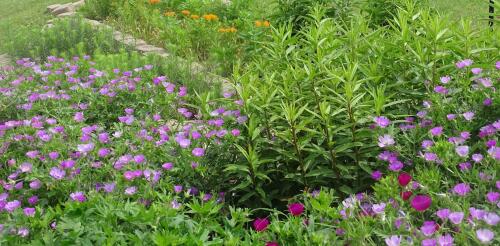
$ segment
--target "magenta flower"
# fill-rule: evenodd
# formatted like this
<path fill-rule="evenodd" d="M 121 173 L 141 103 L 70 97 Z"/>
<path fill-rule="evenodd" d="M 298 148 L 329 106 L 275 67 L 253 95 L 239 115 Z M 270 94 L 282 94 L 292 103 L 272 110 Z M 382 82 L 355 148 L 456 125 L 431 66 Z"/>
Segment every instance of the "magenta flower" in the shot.
<path fill-rule="evenodd" d="M 478 239 L 480 242 L 485 244 L 488 243 L 493 240 L 494 236 L 494 232 L 488 229 L 479 229 L 477 230 L 476 231 L 476 235 Z"/>
<path fill-rule="evenodd" d="M 238 129 L 233 129 L 232 131 L 231 129 L 231 134 L 236 137 L 240 135 L 240 130 Z"/>
<path fill-rule="evenodd" d="M 426 195 L 416 195 L 411 201 L 411 206 L 416 210 L 421 212 L 424 211 L 429 208 L 432 203 L 432 198 Z"/>
<path fill-rule="evenodd" d="M 460 224 L 464 217 L 464 213 L 462 212 L 453 212 L 449 214 L 448 218 L 452 223 L 457 225 Z"/>
<path fill-rule="evenodd" d="M 490 98 L 486 98 L 485 100 L 484 98 L 483 105 L 486 106 L 491 106 L 493 102 L 494 101 Z"/>
<path fill-rule="evenodd" d="M 204 156 L 205 152 L 204 148 L 194 148 L 192 151 L 193 156 L 200 157 Z"/>
<path fill-rule="evenodd" d="M 260 232 L 266 230 L 269 224 L 269 220 L 266 218 L 256 218 L 253 223 L 253 228 L 258 232 Z"/>
<path fill-rule="evenodd" d="M 288 209 L 290 213 L 294 216 L 298 216 L 302 214 L 304 210 L 304 205 L 300 203 L 293 203 L 289 205 L 288 204 Z"/>
<path fill-rule="evenodd" d="M 378 117 L 374 117 L 374 121 L 378 126 L 382 128 L 386 128 L 391 123 L 389 119 L 387 117 L 383 116 L 376 116 Z"/>
<path fill-rule="evenodd" d="M 78 191 L 78 192 L 71 193 L 70 196 L 73 201 L 84 202 L 86 201 L 86 198 L 83 192 Z"/>
<path fill-rule="evenodd" d="M 405 172 L 401 172 L 398 176 L 398 182 L 401 186 L 405 187 L 412 179 L 412 176 Z"/>
<path fill-rule="evenodd" d="M 145 162 L 146 160 L 145 156 L 143 155 L 137 155 L 133 157 L 135 163 L 139 164 Z"/>
<path fill-rule="evenodd" d="M 465 157 L 468 156 L 469 151 L 469 147 L 467 146 L 457 146 L 455 149 L 456 153 L 461 157 Z"/>
<path fill-rule="evenodd" d="M 394 138 L 390 135 L 386 134 L 382 136 L 379 136 L 378 140 L 378 144 L 381 148 L 394 145 L 395 143 Z"/>
<path fill-rule="evenodd" d="M 469 185 L 465 183 L 460 183 L 456 185 L 455 185 L 453 189 L 453 192 L 460 196 L 464 196 L 468 193 L 469 193 L 471 189 Z"/>
<path fill-rule="evenodd" d="M 402 238 L 402 236 L 393 235 L 390 237 L 385 239 L 385 242 L 387 246 L 400 246 Z"/>
<path fill-rule="evenodd" d="M 64 170 L 60 169 L 57 167 L 53 167 L 50 171 L 49 173 L 51 177 L 52 177 L 57 180 L 60 180 L 64 178 L 65 174 L 66 174 Z"/>

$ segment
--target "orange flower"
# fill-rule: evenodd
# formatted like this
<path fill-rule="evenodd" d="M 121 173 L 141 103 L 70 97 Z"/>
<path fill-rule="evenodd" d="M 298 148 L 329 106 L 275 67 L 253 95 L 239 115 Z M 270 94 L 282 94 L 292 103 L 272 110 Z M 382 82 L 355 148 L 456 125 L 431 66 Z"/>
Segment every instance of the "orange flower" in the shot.
<path fill-rule="evenodd" d="M 229 32 L 233 33 L 237 32 L 237 29 L 234 27 L 232 27 L 228 29 L 229 31 Z"/>
<path fill-rule="evenodd" d="M 219 27 L 218 32 L 223 33 L 227 32 L 227 29 L 225 28 L 220 28 Z"/>
<path fill-rule="evenodd" d="M 190 11 L 188 10 L 182 10 L 181 13 L 186 16 L 190 15 Z"/>
<path fill-rule="evenodd" d="M 173 17 L 177 14 L 175 12 L 171 11 L 165 11 L 164 14 L 164 16 L 169 17 Z"/>
<path fill-rule="evenodd" d="M 258 20 L 256 21 L 255 22 L 255 26 L 257 27 L 261 27 L 262 26 L 262 22 Z"/>
<path fill-rule="evenodd" d="M 269 27 L 270 26 L 270 22 L 267 20 L 263 22 L 263 26 L 265 27 Z"/>
<path fill-rule="evenodd" d="M 198 15 L 191 15 L 190 18 L 194 20 L 196 20 L 200 18 L 200 16 Z"/>
<path fill-rule="evenodd" d="M 214 14 L 207 14 L 203 15 L 203 18 L 208 21 L 216 21 L 218 20 L 218 16 Z"/>
<path fill-rule="evenodd" d="M 149 4 L 153 4 L 151 5 L 157 4 L 161 1 L 159 0 L 149 0 Z"/>

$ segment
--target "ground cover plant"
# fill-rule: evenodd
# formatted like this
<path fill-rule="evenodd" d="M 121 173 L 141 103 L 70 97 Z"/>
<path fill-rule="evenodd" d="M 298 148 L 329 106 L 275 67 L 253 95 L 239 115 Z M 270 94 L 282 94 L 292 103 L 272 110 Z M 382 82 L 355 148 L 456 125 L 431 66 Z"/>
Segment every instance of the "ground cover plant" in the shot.
<path fill-rule="evenodd" d="M 495 26 L 479 26 L 477 21 L 450 18 L 413 1 L 389 1 L 382 7 L 371 1 L 280 1 L 284 6 L 260 8 L 251 1 L 235 1 L 229 4 L 216 1 L 89 1 L 82 13 L 147 39 L 178 47 L 183 58 L 196 54 L 195 60 L 211 60 L 218 71 L 230 76 L 232 86 L 222 86 L 210 76 L 193 72 L 175 57 L 143 56 L 113 41 L 111 29 L 94 29 L 77 17 L 56 21 L 51 29 L 22 29 L 2 46 L 17 60 L 0 69 L 0 244 L 12 245 L 329 245 L 499 245 L 500 171 L 499 123 L 500 40 Z M 215 50 L 232 47 L 249 57 L 214 59 Z M 190 34 L 176 35 L 188 29 Z"/>

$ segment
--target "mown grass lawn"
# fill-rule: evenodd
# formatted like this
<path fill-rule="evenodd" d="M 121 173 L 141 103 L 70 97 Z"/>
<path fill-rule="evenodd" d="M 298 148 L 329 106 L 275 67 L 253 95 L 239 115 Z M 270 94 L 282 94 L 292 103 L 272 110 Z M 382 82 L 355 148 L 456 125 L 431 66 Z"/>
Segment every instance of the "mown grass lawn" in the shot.
<path fill-rule="evenodd" d="M 484 18 L 485 20 L 488 16 L 488 4 L 489 0 L 429 0 L 430 4 L 442 13 L 446 13 L 453 17 L 457 18 L 464 17 L 472 17 L 479 20 Z"/>
<path fill-rule="evenodd" d="M 44 24 L 49 19 L 54 17 L 46 14 L 45 15 L 46 7 L 51 4 L 72 2 L 72 0 L 0 0 L 0 52 L 2 49 L 2 45 L 9 36 L 10 34 L 14 33 L 19 26 L 24 25 L 29 25 L 33 24 L 38 25 Z"/>

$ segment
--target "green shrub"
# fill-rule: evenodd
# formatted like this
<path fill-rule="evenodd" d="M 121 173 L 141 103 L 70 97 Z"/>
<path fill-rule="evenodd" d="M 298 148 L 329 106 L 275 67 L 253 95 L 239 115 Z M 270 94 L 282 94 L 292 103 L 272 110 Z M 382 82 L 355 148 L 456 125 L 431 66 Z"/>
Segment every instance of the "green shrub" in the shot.
<path fill-rule="evenodd" d="M 33 57 L 45 59 L 47 57 L 53 55 L 65 56 L 72 55 L 92 55 L 95 53 L 115 53 L 126 47 L 115 41 L 113 37 L 113 31 L 109 29 L 95 29 L 93 26 L 79 18 L 66 19 L 56 20 L 51 28 L 31 27 L 20 28 L 15 35 L 6 45 L 9 53 L 14 57 Z"/>
<path fill-rule="evenodd" d="M 89 18 L 97 20 L 105 20 L 109 17 L 113 17 L 117 15 L 116 9 L 126 1 L 122 0 L 86 0 L 84 6 L 80 10 Z"/>

